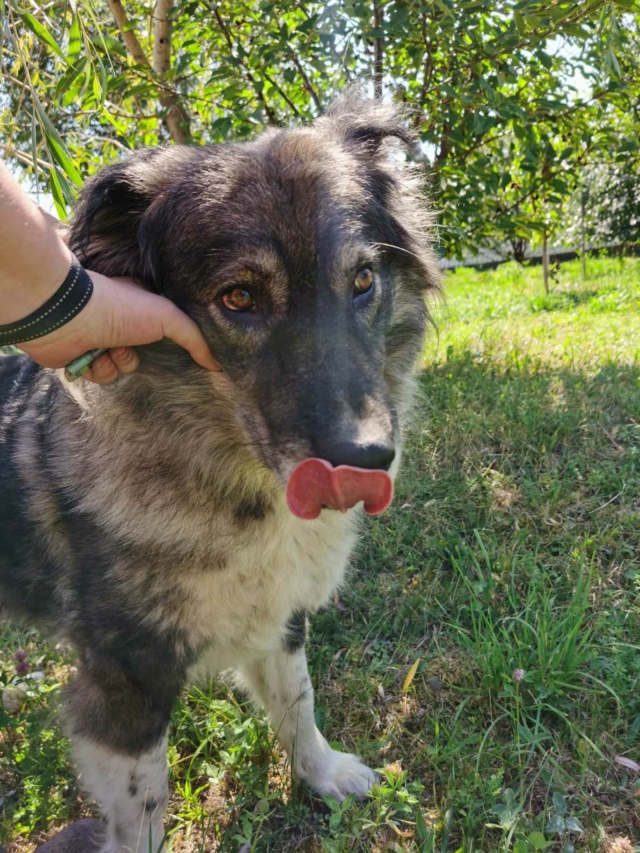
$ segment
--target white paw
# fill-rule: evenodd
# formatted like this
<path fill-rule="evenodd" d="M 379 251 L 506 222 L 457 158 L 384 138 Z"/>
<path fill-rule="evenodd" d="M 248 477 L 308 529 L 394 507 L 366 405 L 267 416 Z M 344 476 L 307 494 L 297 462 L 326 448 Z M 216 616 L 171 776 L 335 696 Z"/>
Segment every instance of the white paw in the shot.
<path fill-rule="evenodd" d="M 330 796 L 342 802 L 349 794 L 354 794 L 357 799 L 364 799 L 377 780 L 376 774 L 364 764 L 355 755 L 334 750 L 327 745 L 321 756 L 308 761 L 302 760 L 298 762 L 297 775 L 303 779 L 322 796 Z"/>

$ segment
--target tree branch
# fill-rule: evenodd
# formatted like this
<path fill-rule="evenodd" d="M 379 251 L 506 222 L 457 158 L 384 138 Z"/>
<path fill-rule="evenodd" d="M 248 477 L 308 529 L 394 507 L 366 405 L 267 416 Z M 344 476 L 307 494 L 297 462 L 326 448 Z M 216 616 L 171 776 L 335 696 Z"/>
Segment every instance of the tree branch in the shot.
<path fill-rule="evenodd" d="M 416 110 L 412 118 L 412 125 L 415 130 L 418 130 L 424 117 L 423 110 L 423 105 L 426 100 L 429 85 L 433 69 L 433 56 L 432 54 L 433 46 L 428 36 L 427 29 L 427 20 L 425 12 L 421 11 L 421 28 L 422 44 L 424 51 L 423 79 L 421 88 L 419 110 Z"/>
<path fill-rule="evenodd" d="M 154 64 L 152 65 L 144 51 L 131 25 L 121 0 L 107 0 L 128 52 L 136 64 L 148 68 L 157 87 L 158 99 L 167 112 L 163 121 L 173 141 L 179 144 L 184 144 L 190 140 L 190 119 L 183 106 L 177 93 L 168 87 L 161 79 L 169 68 L 171 47 L 170 32 L 171 26 L 169 16 L 174 0 L 158 0 L 157 15 L 154 19 L 154 33 L 158 41 L 154 46 L 153 54 Z"/>
<path fill-rule="evenodd" d="M 438 151 L 435 157 L 433 167 L 435 169 L 439 167 L 444 161 L 446 161 L 452 149 L 452 142 L 448 135 L 452 129 L 449 125 L 445 125 L 443 128 L 442 134 Z"/>
<path fill-rule="evenodd" d="M 130 26 L 128 17 L 122 4 L 121 0 L 109 0 L 109 6 L 123 39 L 126 49 L 136 64 L 145 66 L 151 68 L 150 63 L 134 31 Z"/>
<path fill-rule="evenodd" d="M 320 99 L 310 81 L 299 59 L 293 50 L 291 48 L 290 53 L 291 57 L 303 81 L 303 84 L 305 89 L 312 99 L 320 115 L 324 112 Z"/>
<path fill-rule="evenodd" d="M 569 14 L 566 18 L 560 19 L 543 31 L 536 31 L 535 36 L 520 38 L 516 44 L 509 48 L 511 54 L 523 48 L 529 48 L 544 41 L 547 37 L 559 31 L 568 24 L 575 24 L 606 4 L 607 0 L 587 0 L 587 2 L 576 4 L 575 14 Z M 452 84 L 458 75 L 471 68 L 477 63 L 486 61 L 493 62 L 499 57 L 501 50 L 493 54 L 490 49 L 494 43 L 499 45 L 501 34 L 481 45 L 482 51 L 471 59 L 457 68 L 444 80 L 440 81 L 440 85 Z"/>
<path fill-rule="evenodd" d="M 0 148 L 5 152 L 7 156 L 12 157 L 28 166 L 34 166 L 34 158 L 25 154 L 21 151 L 14 148 L 10 145 L 0 142 Z M 36 158 L 37 165 L 50 171 L 53 168 L 50 163 L 40 158 Z"/>
<path fill-rule="evenodd" d="M 274 78 L 265 71 L 263 71 L 263 76 L 283 98 L 296 117 L 300 117 L 300 112 L 281 86 L 277 82 Z"/>
<path fill-rule="evenodd" d="M 248 81 L 250 82 L 257 97 L 261 103 L 271 123 L 278 126 L 280 123 L 272 109 L 268 104 L 263 94 L 256 85 L 256 81 L 251 71 L 243 60 L 234 55 L 234 49 L 233 40 L 217 8 L 213 8 L 213 13 L 220 29 L 229 47 L 230 54 L 238 63 L 242 69 Z"/>

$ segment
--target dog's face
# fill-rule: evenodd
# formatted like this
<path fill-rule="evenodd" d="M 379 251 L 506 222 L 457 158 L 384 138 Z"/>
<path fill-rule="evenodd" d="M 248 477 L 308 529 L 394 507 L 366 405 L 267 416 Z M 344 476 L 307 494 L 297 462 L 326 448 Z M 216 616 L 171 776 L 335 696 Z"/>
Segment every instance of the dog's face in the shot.
<path fill-rule="evenodd" d="M 420 349 L 428 317 L 424 301 L 425 291 L 436 287 L 437 272 L 429 244 L 429 220 L 403 158 L 386 150 L 389 137 L 407 138 L 393 110 L 348 98 L 308 129 L 268 132 L 253 142 L 209 147 L 172 147 L 141 152 L 99 174 L 85 191 L 72 233 L 72 246 L 90 268 L 112 275 L 132 275 L 174 300 L 198 321 L 232 385 L 236 416 L 253 437 L 263 461 L 284 481 L 298 462 L 310 456 L 364 468 L 388 468 L 393 460 L 407 376 Z"/>

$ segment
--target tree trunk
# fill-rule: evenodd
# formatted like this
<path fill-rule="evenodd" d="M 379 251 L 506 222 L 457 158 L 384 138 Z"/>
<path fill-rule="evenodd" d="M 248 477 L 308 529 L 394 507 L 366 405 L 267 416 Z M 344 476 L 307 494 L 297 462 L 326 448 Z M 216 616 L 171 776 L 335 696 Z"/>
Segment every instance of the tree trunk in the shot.
<path fill-rule="evenodd" d="M 581 223 L 580 227 L 581 235 L 581 254 L 582 276 L 583 281 L 586 280 L 586 250 L 585 227 L 586 199 L 586 194 L 583 187 L 581 197 Z"/>
<path fill-rule="evenodd" d="M 513 258 L 518 264 L 522 265 L 525 259 L 528 246 L 528 241 L 524 238 L 511 238 L 509 242 L 511 243 Z"/>
<path fill-rule="evenodd" d="M 154 45 L 154 59 L 160 71 L 152 65 L 144 51 L 131 25 L 121 0 L 109 0 L 109 5 L 128 52 L 136 64 L 147 68 L 157 81 L 158 100 L 167 111 L 164 123 L 173 141 L 181 144 L 190 141 L 190 119 L 180 101 L 178 94 L 170 89 L 160 79 L 169 68 L 171 44 L 170 37 L 170 13 L 174 0 L 161 0 L 158 5 L 157 16 L 155 20 L 155 35 L 158 40 Z"/>
<path fill-rule="evenodd" d="M 549 262 L 548 239 L 548 232 L 545 230 L 543 234 L 542 259 L 543 271 L 544 285 L 546 294 L 549 294 Z"/>
<path fill-rule="evenodd" d="M 373 77 L 374 85 L 374 96 L 379 99 L 382 99 L 383 89 L 383 71 L 384 41 L 382 35 L 378 34 L 374 40 L 374 73 Z M 383 29 L 384 17 L 382 3 L 374 1 L 373 5 L 374 17 L 374 28 L 379 31 Z"/>
<path fill-rule="evenodd" d="M 157 76 L 162 80 L 170 69 L 171 59 L 171 14 L 173 6 L 173 0 L 158 0 L 155 11 L 154 20 L 154 40 L 152 60 L 152 67 Z M 165 123 L 173 140 L 177 143 L 184 143 L 190 140 L 190 119 L 175 93 L 160 89 L 159 94 L 159 99 L 163 107 L 167 109 Z"/>

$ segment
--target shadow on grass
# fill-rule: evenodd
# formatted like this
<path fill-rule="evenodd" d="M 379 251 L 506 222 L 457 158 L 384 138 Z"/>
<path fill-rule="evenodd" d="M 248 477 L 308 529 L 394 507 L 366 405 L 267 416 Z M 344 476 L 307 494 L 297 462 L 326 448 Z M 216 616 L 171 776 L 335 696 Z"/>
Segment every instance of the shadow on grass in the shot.
<path fill-rule="evenodd" d="M 601 295 L 599 290 L 581 290 L 579 291 L 562 291 L 554 292 L 536 297 L 530 300 L 530 305 L 532 312 L 536 313 L 542 311 L 569 310 L 582 304 L 587 303 Z"/>
<path fill-rule="evenodd" d="M 592 374 L 570 369 L 544 369 L 516 357 L 504 367 L 482 362 L 465 353 L 425 372 L 392 512 L 370 523 L 361 543 L 351 584 L 342 595 L 342 609 L 330 608 L 314 618 L 312 658 L 321 707 L 331 736 L 349 739 L 374 764 L 398 758 L 410 777 L 425 783 L 425 803 L 440 815 L 452 808 L 451 840 L 500 845 L 487 829 L 499 792 L 509 785 L 529 800 L 519 819 L 529 828 L 544 829 L 551 789 L 571 793 L 594 838 L 607 821 L 640 828 L 629 779 L 612 769 L 612 753 L 631 748 L 640 728 L 640 613 L 638 605 L 640 586 L 640 366 L 609 364 Z M 402 689 L 409 669 L 420 658 L 411 688 Z"/>
<path fill-rule="evenodd" d="M 461 541 L 472 542 L 475 529 L 503 537 L 514 545 L 530 544 L 551 566 L 565 566 L 567 540 L 584 544 L 583 553 L 595 558 L 597 568 L 606 572 L 615 560 L 627 562 L 636 560 L 640 536 L 635 516 L 640 485 L 640 366 L 610 364 L 591 375 L 568 369 L 541 369 L 513 357 L 513 363 L 500 370 L 465 353 L 427 371 L 421 381 L 420 398 L 411 428 L 392 512 L 372 525 L 373 536 L 365 538 L 362 555 L 378 564 L 410 560 L 418 567 L 431 565 Z"/>

